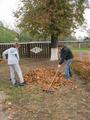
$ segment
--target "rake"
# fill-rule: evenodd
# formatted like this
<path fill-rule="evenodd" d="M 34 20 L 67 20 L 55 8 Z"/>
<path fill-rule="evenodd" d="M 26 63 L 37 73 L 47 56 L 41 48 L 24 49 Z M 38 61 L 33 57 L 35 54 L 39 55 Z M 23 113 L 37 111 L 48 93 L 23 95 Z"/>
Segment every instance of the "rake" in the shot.
<path fill-rule="evenodd" d="M 47 87 L 49 88 L 44 88 L 43 91 L 49 92 L 53 92 L 55 91 L 50 89 L 58 73 L 59 69 L 59 67 L 56 71 L 56 72 L 49 86 Z"/>

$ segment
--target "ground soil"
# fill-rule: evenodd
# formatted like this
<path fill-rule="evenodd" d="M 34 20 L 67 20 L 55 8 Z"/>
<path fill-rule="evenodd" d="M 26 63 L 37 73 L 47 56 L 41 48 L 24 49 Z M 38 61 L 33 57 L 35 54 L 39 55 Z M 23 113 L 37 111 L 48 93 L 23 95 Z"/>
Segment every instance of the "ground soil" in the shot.
<path fill-rule="evenodd" d="M 41 90 L 36 90 L 34 93 L 35 96 L 34 97 L 31 90 L 31 94 L 33 98 L 28 101 L 28 105 L 27 103 L 22 104 L 21 108 L 16 108 L 21 110 L 18 111 L 20 112 L 15 112 L 13 120 L 51 120 L 90 120 L 90 81 L 87 81 L 80 78 L 75 74 L 73 72 L 73 79 L 72 77 L 73 83 L 72 85 L 65 86 L 60 88 L 53 93 L 46 93 Z M 39 59 L 34 60 L 30 59 L 22 59 L 21 62 L 21 67 L 24 75 L 26 73 L 31 69 L 33 69 L 43 67 L 48 67 L 57 69 L 57 66 L 58 62 L 50 62 L 50 60 L 46 59 Z M 3 64 L 5 65 L 0 65 L 0 79 L 3 80 L 9 80 L 8 68 L 7 65 Z M 3 106 L 0 105 L 0 116 L 4 117 L 2 119 L 0 118 L 0 120 L 6 120 L 7 117 L 5 112 L 3 112 Z M 28 107 L 28 112 L 24 113 L 23 108 L 21 112 L 22 105 L 24 107 Z M 0 91 L 0 102 L 1 103 L 3 100 L 1 96 L 2 95 Z M 63 71 L 63 65 L 61 71 L 62 73 Z M 37 86 L 36 84 L 35 86 Z"/>
<path fill-rule="evenodd" d="M 0 91 L 0 120 L 7 120 L 8 116 L 6 113 L 6 112 L 3 111 L 3 106 L 4 108 L 3 104 L 5 100 L 7 97 L 7 95 L 2 91 Z"/>

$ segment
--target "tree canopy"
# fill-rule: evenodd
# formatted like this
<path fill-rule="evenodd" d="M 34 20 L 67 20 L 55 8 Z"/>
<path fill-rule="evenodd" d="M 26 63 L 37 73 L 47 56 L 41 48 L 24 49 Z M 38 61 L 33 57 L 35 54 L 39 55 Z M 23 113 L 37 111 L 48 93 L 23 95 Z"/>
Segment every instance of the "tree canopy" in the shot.
<path fill-rule="evenodd" d="M 4 43 L 5 42 L 15 42 L 16 32 L 5 27 L 4 26 L 1 21 L 0 23 L 0 42 Z"/>
<path fill-rule="evenodd" d="M 88 0 L 22 0 L 23 5 L 21 6 L 19 10 L 16 11 L 15 15 L 19 20 L 20 21 L 18 26 L 22 28 L 24 30 L 28 31 L 32 34 L 36 34 L 50 36 L 51 38 L 52 43 L 53 43 L 58 40 L 58 36 L 67 36 L 71 34 L 77 27 L 82 25 L 84 21 L 84 16 L 83 16 L 85 8 L 87 7 Z"/>

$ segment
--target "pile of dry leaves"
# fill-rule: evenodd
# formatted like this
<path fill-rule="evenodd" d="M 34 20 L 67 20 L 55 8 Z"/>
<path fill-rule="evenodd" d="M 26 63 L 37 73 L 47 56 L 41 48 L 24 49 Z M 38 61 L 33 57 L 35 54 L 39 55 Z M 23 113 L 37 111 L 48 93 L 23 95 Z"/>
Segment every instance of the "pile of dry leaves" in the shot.
<path fill-rule="evenodd" d="M 37 68 L 39 69 L 35 69 L 28 72 L 24 77 L 24 78 L 27 83 L 31 83 L 36 82 L 41 85 L 44 89 L 46 88 L 47 89 L 50 85 L 51 88 L 56 89 L 60 86 L 64 86 L 71 83 L 71 81 L 66 81 L 64 78 L 63 74 L 58 70 L 57 74 L 56 75 L 56 70 L 55 69 L 43 68 Z"/>
<path fill-rule="evenodd" d="M 83 78 L 87 80 L 90 80 L 90 62 L 82 61 L 78 61 L 74 62 L 73 66 L 73 70 L 79 75 Z"/>

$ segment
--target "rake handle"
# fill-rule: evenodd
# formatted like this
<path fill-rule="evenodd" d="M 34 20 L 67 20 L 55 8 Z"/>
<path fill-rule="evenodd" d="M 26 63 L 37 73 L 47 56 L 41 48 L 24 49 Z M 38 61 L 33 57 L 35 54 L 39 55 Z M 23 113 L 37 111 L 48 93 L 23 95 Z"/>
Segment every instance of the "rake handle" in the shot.
<path fill-rule="evenodd" d="M 58 68 L 57 70 L 51 83 L 48 88 L 49 89 L 52 85 L 56 77 L 59 70 Z"/>

